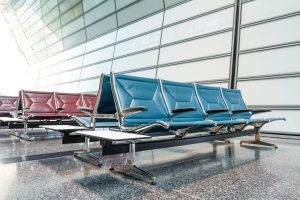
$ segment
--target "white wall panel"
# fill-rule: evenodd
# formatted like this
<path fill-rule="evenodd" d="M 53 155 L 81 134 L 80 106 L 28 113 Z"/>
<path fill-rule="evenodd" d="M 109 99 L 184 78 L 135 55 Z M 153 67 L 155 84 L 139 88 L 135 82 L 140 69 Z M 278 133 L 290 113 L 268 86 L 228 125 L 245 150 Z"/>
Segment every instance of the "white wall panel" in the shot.
<path fill-rule="evenodd" d="M 138 72 L 127 73 L 125 74 L 129 75 L 141 77 L 151 78 L 155 78 L 156 70 L 157 69 L 148 69 L 150 70 L 136 71 Z"/>
<path fill-rule="evenodd" d="M 88 54 L 85 54 L 84 58 L 83 65 L 86 65 L 97 62 L 109 59 L 111 59 L 113 56 L 114 47 L 112 46 L 111 46 L 104 49 L 99 50 Z"/>
<path fill-rule="evenodd" d="M 160 78 L 168 80 L 187 82 L 195 81 L 199 81 L 219 79 L 223 79 L 228 78 L 229 75 L 230 57 L 223 57 L 225 58 L 220 58 L 189 63 L 171 66 L 158 68 L 157 77 Z"/>
<path fill-rule="evenodd" d="M 88 42 L 87 41 L 86 47 L 86 51 L 84 52 L 88 52 L 92 50 L 106 46 L 114 43 L 115 41 L 116 35 L 116 31 L 113 32 L 108 34 L 107 34 L 101 37 L 99 37 Z"/>
<path fill-rule="evenodd" d="M 156 31 L 156 32 L 145 35 L 128 41 L 120 43 L 116 45 L 115 53 L 115 57 L 139 51 L 150 48 L 155 47 L 159 45 L 160 39 L 161 31 Z"/>
<path fill-rule="evenodd" d="M 59 92 L 63 92 L 76 93 L 77 91 L 79 82 L 72 82 L 74 83 L 60 84 L 57 86 L 57 91 Z"/>
<path fill-rule="evenodd" d="M 99 76 L 103 73 L 107 74 L 110 73 L 111 67 L 111 61 L 109 62 L 98 64 L 91 66 L 83 68 L 82 67 L 81 78 L 82 79 L 93 77 Z"/>
<path fill-rule="evenodd" d="M 224 82 L 222 83 L 212 83 L 208 84 L 206 83 L 203 85 L 206 85 L 216 87 L 228 88 L 228 82 Z"/>
<path fill-rule="evenodd" d="M 150 66 L 154 66 L 157 64 L 158 54 L 158 49 L 156 50 L 148 51 L 143 53 L 137 54 L 127 57 L 119 59 L 113 61 L 113 66 L 112 70 L 115 72 L 125 71 L 128 70 L 140 68 Z"/>
<path fill-rule="evenodd" d="M 78 92 L 85 92 L 98 91 L 99 85 L 99 81 L 100 79 L 98 78 L 96 79 L 89 80 L 85 81 L 82 81 L 80 82 Z"/>
<path fill-rule="evenodd" d="M 60 73 L 59 76 L 59 81 L 58 81 L 59 83 L 72 81 L 77 80 L 81 77 L 80 76 L 81 69 L 77 69 L 77 70 L 68 71 L 63 73 Z"/>
<path fill-rule="evenodd" d="M 63 52 L 63 58 L 64 60 L 80 55 L 84 53 L 85 51 L 85 45 L 87 44 L 83 43 L 85 44 L 82 44 L 73 48 L 69 49 L 68 50 Z"/>
<path fill-rule="evenodd" d="M 272 131 L 286 133 L 284 132 L 300 133 L 299 129 L 300 119 L 300 111 L 284 110 L 286 111 L 280 110 L 274 110 L 274 111 L 267 113 L 256 115 L 253 116 L 253 118 L 270 117 L 285 117 L 286 119 L 286 121 L 275 121 L 265 125 L 262 129 L 264 131 Z"/>
<path fill-rule="evenodd" d="M 127 38 L 135 36 L 160 27 L 162 26 L 163 13 L 159 13 L 155 15 L 139 21 L 130 25 L 126 26 L 125 27 L 118 30 L 118 34 L 117 41 L 123 40 Z"/>
<path fill-rule="evenodd" d="M 228 28 L 231 28 L 233 24 L 233 8 L 230 8 L 225 10 L 215 13 L 199 18 L 173 26 L 170 27 L 163 30 L 162 39 L 162 44 L 168 43 L 188 38 L 209 33 Z"/>
<path fill-rule="evenodd" d="M 241 50 L 255 48 L 283 43 L 296 41 L 300 41 L 300 30 L 299 26 L 300 22 L 300 16 L 295 16 L 297 17 L 292 17 L 280 20 L 267 23 L 246 28 L 242 29 L 241 34 Z"/>
<path fill-rule="evenodd" d="M 300 9 L 300 1 L 298 0 L 255 0 L 257 1 L 253 1 L 246 3 L 244 3 L 242 7 L 242 24 L 252 23 L 253 22 L 258 21 L 276 16 L 278 16 L 290 13 L 299 11 Z"/>
<path fill-rule="evenodd" d="M 272 50 L 265 51 L 246 54 L 240 55 L 239 62 L 239 67 L 238 74 L 239 72 L 239 77 L 252 76 L 275 74 L 285 73 L 300 72 L 300 60 L 299 58 L 300 46 L 295 46 L 293 47 L 283 48 Z"/>
<path fill-rule="evenodd" d="M 238 88 L 243 91 L 243 95 L 245 100 L 248 105 L 299 105 L 300 94 L 296 88 L 300 83 L 300 77 L 298 78 L 292 78 L 272 79 L 268 80 L 246 81 L 242 81 L 238 83 Z"/>
<path fill-rule="evenodd" d="M 212 0 L 214 1 L 208 0 L 193 0 L 188 2 L 170 9 L 165 12 L 165 16 L 164 25 L 170 24 L 187 18 L 213 10 L 233 3 L 235 2 L 232 0 Z"/>
<path fill-rule="evenodd" d="M 60 71 L 65 71 L 71 69 L 77 68 L 81 66 L 82 66 L 82 64 L 83 56 L 79 56 L 81 57 L 72 58 L 74 59 L 67 60 L 61 63 L 60 67 Z"/>
<path fill-rule="evenodd" d="M 203 57 L 209 56 L 226 53 L 230 53 L 231 51 L 231 42 L 232 32 L 228 32 L 224 33 L 191 41 L 178 44 L 162 48 L 161 47 L 160 56 L 160 64 L 168 63 L 173 62 Z"/>

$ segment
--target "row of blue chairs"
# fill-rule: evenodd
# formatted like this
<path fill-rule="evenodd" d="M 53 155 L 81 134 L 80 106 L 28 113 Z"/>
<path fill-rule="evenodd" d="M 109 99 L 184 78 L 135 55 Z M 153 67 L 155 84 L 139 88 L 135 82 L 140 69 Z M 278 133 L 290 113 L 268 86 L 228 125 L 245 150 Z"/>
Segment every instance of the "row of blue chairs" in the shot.
<path fill-rule="evenodd" d="M 111 73 L 110 77 L 103 75 L 102 78 L 106 80 L 106 90 L 111 87 L 114 99 L 116 110 L 120 129 L 135 132 L 142 132 L 157 131 L 157 127 L 161 127 L 168 130 L 175 130 L 177 136 L 183 136 L 191 130 L 214 127 L 211 132 L 216 133 L 225 127 L 237 130 L 241 130 L 250 125 L 256 127 L 260 127 L 269 122 L 279 120 L 286 120 L 282 117 L 272 118 L 250 118 L 255 114 L 269 111 L 267 110 L 252 110 L 248 109 L 242 97 L 240 90 L 235 90 L 209 86 L 192 83 L 184 83 L 148 78 L 137 77 Z"/>
<path fill-rule="evenodd" d="M 109 75 L 101 75 L 98 93 L 94 109 L 89 111 L 92 118 L 94 128 L 103 127 L 114 127 L 122 131 L 140 133 L 166 131 L 174 133 L 179 137 L 185 136 L 188 132 L 204 130 L 213 133 L 217 133 L 221 131 L 240 131 L 249 125 L 259 129 L 265 124 L 273 121 L 282 120 L 286 120 L 282 117 L 270 118 L 252 118 L 253 115 L 264 112 L 268 112 L 270 110 L 250 110 L 245 103 L 239 90 L 228 89 L 203 85 L 194 83 L 185 83 L 149 78 L 145 78 L 112 73 Z M 84 118 L 86 124 L 92 123 L 88 118 Z"/>

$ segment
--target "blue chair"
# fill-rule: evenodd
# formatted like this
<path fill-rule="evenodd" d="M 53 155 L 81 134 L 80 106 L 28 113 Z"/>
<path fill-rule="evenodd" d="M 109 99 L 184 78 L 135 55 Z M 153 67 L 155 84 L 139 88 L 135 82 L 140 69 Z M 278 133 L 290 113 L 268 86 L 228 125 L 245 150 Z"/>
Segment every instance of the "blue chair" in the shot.
<path fill-rule="evenodd" d="M 144 78 L 112 73 L 111 75 L 112 79 L 112 85 L 114 92 L 113 91 L 116 106 L 118 111 L 120 127 L 128 131 L 134 132 L 145 132 L 156 131 L 158 127 L 162 128 L 165 130 L 178 130 L 184 128 L 188 128 L 192 126 L 214 126 L 214 122 L 204 122 L 192 115 L 197 113 L 186 114 L 192 110 L 191 105 L 186 109 L 186 105 L 182 108 L 174 109 L 170 112 L 178 113 L 177 117 L 171 116 L 165 104 L 159 80 L 158 79 Z M 184 118 L 183 115 L 190 115 L 189 118 Z M 128 127 L 133 127 L 129 131 Z M 190 119 L 194 118 L 194 120 Z"/>
<path fill-rule="evenodd" d="M 268 146 L 270 146 L 276 148 L 278 147 L 274 144 L 267 143 L 260 140 L 260 130 L 264 125 L 273 121 L 286 120 L 284 117 L 262 118 L 250 118 L 255 114 L 257 114 L 266 112 L 270 112 L 270 110 L 254 110 L 248 109 L 248 108 L 244 101 L 240 90 L 229 89 L 221 88 L 222 96 L 230 112 L 233 119 L 243 119 L 247 121 L 248 125 L 252 126 L 256 129 L 255 140 L 247 141 L 242 141 L 239 143 L 254 144 Z"/>
<path fill-rule="evenodd" d="M 86 107 L 79 107 L 78 109 L 83 112 L 87 113 L 90 117 L 73 117 L 78 123 L 85 127 L 91 128 L 93 129 L 97 128 L 112 127 L 118 127 L 118 125 L 116 117 L 115 118 L 116 108 L 114 102 L 110 81 L 110 77 L 109 75 L 101 74 L 100 78 L 100 82 L 97 96 L 94 108 Z"/>
<path fill-rule="evenodd" d="M 248 108 L 244 101 L 240 90 L 221 88 L 222 96 L 225 102 L 227 107 L 230 112 L 233 119 L 246 119 L 249 124 L 262 123 L 266 123 L 279 120 L 284 120 L 286 119 L 282 117 L 268 118 L 251 118 L 254 114 L 258 114 L 266 112 L 270 112 L 272 110 L 256 109 L 258 110 L 250 109 Z"/>
<path fill-rule="evenodd" d="M 229 111 L 222 97 L 222 94 L 219 88 L 215 87 L 207 86 L 198 84 L 194 84 L 195 89 L 197 94 L 197 97 L 205 115 L 207 119 L 215 121 L 220 128 L 220 129 L 224 127 L 242 127 L 239 125 L 241 125 L 248 123 L 244 120 L 238 119 L 232 119 L 230 115 Z"/>
<path fill-rule="evenodd" d="M 211 120 L 206 120 L 203 112 L 202 111 L 197 99 L 193 84 L 187 83 L 182 83 L 162 80 L 160 82 L 163 96 L 166 104 L 169 115 L 172 122 L 181 122 L 188 123 L 193 126 L 185 130 L 177 130 L 177 135 L 184 135 L 188 132 L 194 129 L 212 127 L 212 125 L 216 126 L 216 123 Z"/>

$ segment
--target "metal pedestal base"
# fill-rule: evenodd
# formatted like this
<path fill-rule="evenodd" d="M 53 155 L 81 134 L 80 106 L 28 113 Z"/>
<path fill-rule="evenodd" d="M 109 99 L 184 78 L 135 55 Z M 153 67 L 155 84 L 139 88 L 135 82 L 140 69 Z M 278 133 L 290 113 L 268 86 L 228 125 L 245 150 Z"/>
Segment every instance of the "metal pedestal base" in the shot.
<path fill-rule="evenodd" d="M 260 135 L 259 130 L 256 134 L 255 132 L 255 139 L 253 140 L 244 141 L 240 141 L 240 144 L 247 144 L 260 145 L 262 146 L 276 148 L 274 149 L 278 148 L 277 145 L 270 143 L 265 142 L 260 140 Z"/>
<path fill-rule="evenodd" d="M 156 183 L 156 177 L 155 177 L 150 173 L 140 168 L 135 165 L 129 165 L 127 169 L 121 168 L 121 169 L 117 167 L 114 166 L 110 168 L 110 170 L 121 174 L 125 176 L 126 176 L 143 181 L 148 182 L 153 185 L 157 184 Z"/>
<path fill-rule="evenodd" d="M 114 171 L 123 175 L 147 182 L 149 182 L 154 185 L 155 183 L 156 185 L 156 179 L 153 175 L 146 171 L 140 168 L 135 165 L 135 142 L 137 141 L 131 140 L 127 142 L 130 142 L 129 151 L 129 157 L 125 154 L 118 155 L 112 156 L 102 156 L 98 157 L 91 153 L 90 150 L 90 138 L 86 137 L 85 138 L 85 150 L 80 152 L 75 152 L 74 155 L 77 158 L 85 162 L 100 166 L 108 166 L 112 172 L 113 171 Z"/>

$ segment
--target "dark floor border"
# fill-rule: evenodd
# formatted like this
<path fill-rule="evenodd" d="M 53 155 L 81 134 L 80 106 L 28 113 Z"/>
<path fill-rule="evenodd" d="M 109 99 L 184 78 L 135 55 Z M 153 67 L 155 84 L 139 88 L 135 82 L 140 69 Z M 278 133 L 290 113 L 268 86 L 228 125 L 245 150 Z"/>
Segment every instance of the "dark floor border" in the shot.
<path fill-rule="evenodd" d="M 30 155 L 25 155 L 14 157 L 8 158 L 4 158 L 0 159 L 0 165 L 3 164 L 9 164 L 22 162 L 31 161 L 41 160 L 46 159 L 57 158 L 66 156 L 70 156 L 74 155 L 74 152 L 77 151 L 83 151 L 81 150 L 73 150 L 71 151 L 66 151 L 51 153 L 44 154 Z M 90 152 L 99 152 L 101 148 L 94 148 L 90 150 L 92 151 Z"/>

